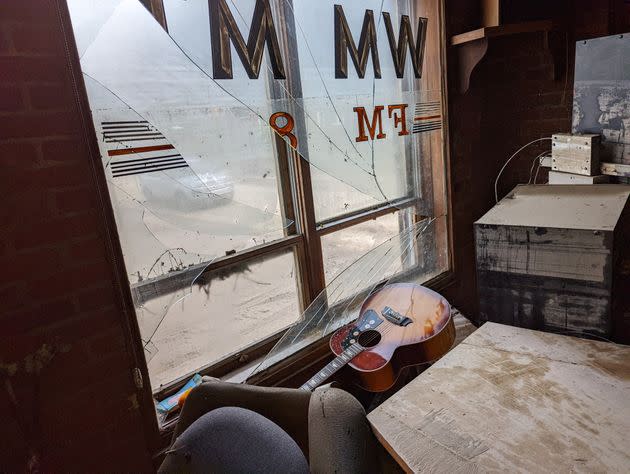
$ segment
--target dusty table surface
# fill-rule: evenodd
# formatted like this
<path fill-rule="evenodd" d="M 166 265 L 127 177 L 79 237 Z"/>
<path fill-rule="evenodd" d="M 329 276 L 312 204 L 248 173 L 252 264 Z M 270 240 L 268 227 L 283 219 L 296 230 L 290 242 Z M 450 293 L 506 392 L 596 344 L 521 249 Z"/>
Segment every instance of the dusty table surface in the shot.
<path fill-rule="evenodd" d="M 367 416 L 377 437 L 404 469 L 413 472 L 438 472 L 442 473 L 499 471 L 508 472 L 630 472 L 630 347 L 540 332 L 487 322 L 440 360 Z"/>

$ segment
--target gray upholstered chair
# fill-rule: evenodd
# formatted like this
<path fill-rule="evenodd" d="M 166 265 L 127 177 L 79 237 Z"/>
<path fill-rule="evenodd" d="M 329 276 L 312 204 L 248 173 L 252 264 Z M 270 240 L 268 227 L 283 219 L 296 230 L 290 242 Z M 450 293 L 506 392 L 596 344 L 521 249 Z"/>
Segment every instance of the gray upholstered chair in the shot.
<path fill-rule="evenodd" d="M 237 407 L 253 411 L 274 423 L 291 437 L 307 459 L 310 471 L 314 473 L 363 473 L 392 471 L 393 467 L 384 455 L 384 451 L 373 436 L 362 405 L 349 393 L 335 388 L 320 388 L 311 393 L 296 389 L 270 388 L 214 381 L 203 383 L 191 391 L 182 410 L 173 438 L 174 442 L 193 423 L 206 414 L 222 407 Z M 186 469 L 168 454 L 159 472 L 180 472 Z M 252 458 L 253 467 L 257 462 Z"/>

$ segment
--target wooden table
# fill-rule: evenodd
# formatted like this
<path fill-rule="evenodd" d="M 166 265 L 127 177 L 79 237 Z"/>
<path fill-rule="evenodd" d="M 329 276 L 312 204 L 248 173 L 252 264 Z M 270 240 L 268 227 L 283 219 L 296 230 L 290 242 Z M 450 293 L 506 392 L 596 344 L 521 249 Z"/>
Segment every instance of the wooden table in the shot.
<path fill-rule="evenodd" d="M 444 473 L 497 471 L 516 472 L 630 472 L 630 347 L 540 332 L 492 323 L 486 323 L 440 360 L 367 416 L 377 437 L 405 470 L 412 472 L 435 472 Z"/>

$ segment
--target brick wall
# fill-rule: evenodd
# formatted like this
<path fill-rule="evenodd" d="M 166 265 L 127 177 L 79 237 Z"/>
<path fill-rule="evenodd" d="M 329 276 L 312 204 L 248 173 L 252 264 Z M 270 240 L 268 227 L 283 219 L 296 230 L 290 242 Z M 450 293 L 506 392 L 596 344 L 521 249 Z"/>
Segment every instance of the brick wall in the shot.
<path fill-rule="evenodd" d="M 29 461 L 44 470 L 105 471 L 145 471 L 151 469 L 149 440 L 156 428 L 144 413 L 151 395 L 136 389 L 131 372 L 139 356 L 131 340 L 135 328 L 126 282 L 120 280 L 120 253 L 111 224 L 111 210 L 101 194 L 103 173 L 93 160 L 99 159 L 84 134 L 85 124 L 75 97 L 62 26 L 68 15 L 63 5 L 59 13 L 56 1 L 4 0 L 0 2 L 0 154 L 3 166 L 0 178 L 3 202 L 0 211 L 0 290 L 2 337 L 0 348 L 0 421 L 0 471 L 27 471 Z M 498 171 L 511 152 L 528 141 L 570 127 L 573 44 L 576 39 L 607 34 L 629 16 L 612 15 L 609 2 L 575 0 L 573 14 L 566 17 L 569 65 L 559 74 L 554 74 L 554 58 L 539 35 L 523 35 L 493 41 L 487 56 L 473 74 L 470 90 L 462 96 L 454 87 L 458 63 L 449 47 L 451 172 L 455 258 L 458 279 L 447 296 L 466 313 L 476 316 L 476 298 L 472 223 L 493 206 L 493 182 Z M 468 0 L 447 0 L 447 37 L 479 27 L 479 6 Z M 501 181 L 500 194 L 528 178 L 533 150 L 513 163 Z"/>
<path fill-rule="evenodd" d="M 64 1 L 47 1 L 3 0 L 0 4 L 0 140 L 2 204 L 0 208 L 0 291 L 2 335 L 0 346 L 0 440 L 0 472 L 17 472 L 39 467 L 46 471 L 146 471 L 151 469 L 149 440 L 151 424 L 142 413 L 149 401 L 148 390 L 137 390 L 132 371 L 139 354 L 132 342 L 135 326 L 126 279 L 120 276 L 120 252 L 116 235 L 107 224 L 112 218 L 108 201 L 102 201 L 104 179 L 86 132 L 86 117 L 81 115 L 76 92 L 82 92 L 82 83 L 73 83 L 72 68 L 73 44 L 67 51 L 63 31 L 69 29 L 67 12 Z"/>
<path fill-rule="evenodd" d="M 451 181 L 452 188 L 454 257 L 457 275 L 456 284 L 447 291 L 447 297 L 473 319 L 477 317 L 477 301 L 474 250 L 473 223 L 494 205 L 494 181 L 500 169 L 512 153 L 531 140 L 548 136 L 559 131 L 570 131 L 571 119 L 575 41 L 615 33 L 614 28 L 622 28 L 619 15 L 614 15 L 612 2 L 602 2 L 598 0 L 564 0 L 553 5 L 566 4 L 551 15 L 557 30 L 547 41 L 542 33 L 515 35 L 490 40 L 487 54 L 473 72 L 469 89 L 464 95 L 458 92 L 456 79 L 458 68 L 454 47 L 449 47 L 448 56 Z M 480 27 L 480 8 L 467 0 L 446 0 L 447 24 L 447 37 Z M 499 183 L 499 199 L 516 185 L 528 181 L 532 159 L 546 147 L 533 146 L 513 161 L 504 172 Z M 538 182 L 546 182 L 546 171 L 539 175 Z M 613 26 L 613 18 L 618 24 Z"/>

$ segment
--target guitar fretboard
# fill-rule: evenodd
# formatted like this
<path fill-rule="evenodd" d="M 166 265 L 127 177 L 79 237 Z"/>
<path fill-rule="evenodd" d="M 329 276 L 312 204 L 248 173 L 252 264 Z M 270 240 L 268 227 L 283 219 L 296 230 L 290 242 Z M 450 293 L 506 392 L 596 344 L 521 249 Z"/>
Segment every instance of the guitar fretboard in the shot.
<path fill-rule="evenodd" d="M 355 343 L 347 348 L 338 356 L 334 359 L 310 379 L 310 380 L 300 387 L 301 390 L 312 391 L 349 362 L 360 353 L 366 349 L 358 343 Z"/>

